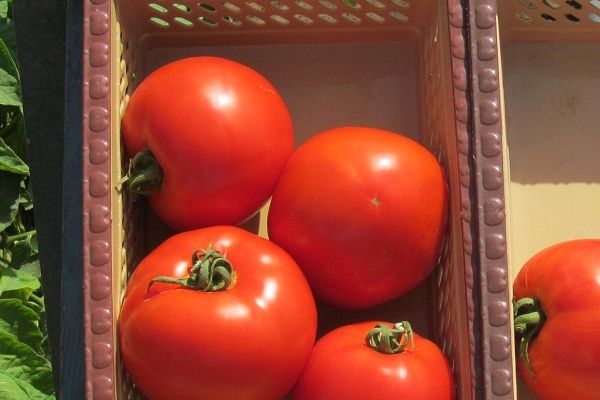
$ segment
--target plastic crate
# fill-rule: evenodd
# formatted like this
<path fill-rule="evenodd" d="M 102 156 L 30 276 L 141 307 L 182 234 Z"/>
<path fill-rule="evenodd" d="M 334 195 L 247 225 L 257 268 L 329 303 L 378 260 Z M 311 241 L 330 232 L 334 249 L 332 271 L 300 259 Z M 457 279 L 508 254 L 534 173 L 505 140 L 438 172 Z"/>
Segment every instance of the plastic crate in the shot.
<path fill-rule="evenodd" d="M 481 278 L 500 275 L 510 284 L 526 260 L 545 247 L 561 241 L 587 237 L 600 237 L 600 171 L 598 164 L 600 115 L 597 110 L 600 88 L 600 0 L 471 0 L 469 4 L 474 117 L 474 149 L 477 203 L 483 206 L 477 222 L 481 246 L 480 252 Z M 509 377 L 507 365 L 511 359 L 497 356 L 485 367 L 491 375 L 497 374 L 498 384 L 490 387 L 487 396 L 528 400 L 534 398 L 517 378 Z M 482 308 L 508 308 L 511 304 L 511 284 L 483 294 Z M 503 319 L 493 318 L 490 312 L 488 321 L 482 324 L 482 335 L 512 335 L 509 312 Z M 495 348 L 491 342 L 487 352 L 500 354 L 502 343 Z"/>
<path fill-rule="evenodd" d="M 411 319 L 417 331 L 439 343 L 449 357 L 457 380 L 457 399 L 475 399 L 485 384 L 477 367 L 482 338 L 474 334 L 478 313 L 471 259 L 470 190 L 467 89 L 463 32 L 464 10 L 458 0 L 228 0 L 224 1 L 106 0 L 86 0 L 84 4 L 83 105 L 83 213 L 86 398 L 96 400 L 141 398 L 123 368 L 119 356 L 116 327 L 128 276 L 140 259 L 171 232 L 156 220 L 142 199 L 131 198 L 117 186 L 127 160 L 122 160 L 120 141 L 120 118 L 136 85 L 152 70 L 170 61 L 190 55 L 216 55 L 234 59 L 255 68 L 274 84 L 288 105 L 294 121 L 298 144 L 319 130 L 342 125 L 366 125 L 401 132 L 415 138 L 427 146 L 444 164 L 450 189 L 450 226 L 440 262 L 429 280 L 408 295 L 380 307 L 357 313 L 341 312 L 330 307 L 319 305 L 320 333 L 350 321 L 378 318 L 390 320 Z M 264 234 L 264 210 L 254 222 Z"/>

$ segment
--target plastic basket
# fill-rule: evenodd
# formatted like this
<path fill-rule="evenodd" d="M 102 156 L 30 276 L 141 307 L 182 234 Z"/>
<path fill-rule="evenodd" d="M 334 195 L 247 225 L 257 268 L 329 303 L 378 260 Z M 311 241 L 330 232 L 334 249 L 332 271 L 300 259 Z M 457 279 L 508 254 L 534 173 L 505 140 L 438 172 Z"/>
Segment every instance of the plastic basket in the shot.
<path fill-rule="evenodd" d="M 500 275 L 510 283 L 524 262 L 543 248 L 561 241 L 586 237 L 600 237 L 600 171 L 597 167 L 600 119 L 597 108 L 600 85 L 600 0 L 472 0 L 469 5 L 474 117 L 474 149 L 477 203 L 482 205 L 477 224 L 482 247 L 480 251 L 481 279 Z M 534 399 L 522 383 L 508 374 L 509 358 L 491 356 L 491 363 L 484 366 L 488 375 L 497 378 L 497 382 L 491 385 L 486 395 L 502 398 Z M 499 319 L 490 312 L 482 327 L 483 336 L 511 336 L 510 312 Z M 511 286 L 505 285 L 482 297 L 482 308 L 508 310 L 511 304 Z M 498 353 L 505 344 L 498 343 L 496 348 L 490 340 L 489 354 Z"/>
<path fill-rule="evenodd" d="M 83 189 L 84 289 L 87 399 L 141 399 L 120 363 L 116 331 L 119 312 L 129 274 L 143 255 L 170 233 L 155 219 L 142 200 L 131 198 L 117 186 L 124 167 L 120 144 L 120 118 L 134 88 L 150 71 L 167 62 L 186 56 L 207 54 L 227 57 L 251 66 L 267 77 L 279 89 L 293 116 L 298 143 L 320 130 L 341 125 L 366 125 L 405 133 L 421 141 L 440 159 L 445 168 L 451 193 L 450 227 L 441 261 L 428 281 L 400 300 L 361 313 L 346 313 L 323 306 L 319 310 L 321 332 L 341 324 L 366 318 L 412 319 L 417 331 L 435 340 L 449 356 L 457 380 L 457 399 L 473 399 L 482 385 L 476 367 L 481 338 L 474 335 L 473 323 L 478 313 L 471 262 L 470 189 L 467 90 L 463 28 L 463 9 L 457 0 L 260 0 L 240 1 L 88 0 L 84 3 L 83 110 Z M 256 222 L 264 233 L 264 211 Z"/>

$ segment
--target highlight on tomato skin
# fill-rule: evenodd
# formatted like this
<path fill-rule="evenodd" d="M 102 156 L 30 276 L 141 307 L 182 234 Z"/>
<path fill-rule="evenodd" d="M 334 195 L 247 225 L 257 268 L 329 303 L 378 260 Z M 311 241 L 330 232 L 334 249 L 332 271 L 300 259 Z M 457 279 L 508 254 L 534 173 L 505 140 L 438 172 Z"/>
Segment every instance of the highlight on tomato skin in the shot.
<path fill-rule="evenodd" d="M 600 400 L 600 239 L 576 239 L 555 244 L 541 250 L 530 258 L 523 266 L 517 275 L 513 284 L 517 367 L 517 372 L 524 382 L 540 400 Z"/>
<path fill-rule="evenodd" d="M 207 400 L 222 399 L 245 400 L 281 400 L 291 391 L 312 351 L 316 334 L 317 317 L 315 303 L 307 281 L 296 263 L 285 251 L 266 239 L 233 226 L 216 226 L 173 235 L 145 257 L 132 274 L 119 318 L 118 331 L 120 351 L 124 365 L 136 387 L 150 400 Z"/>
<path fill-rule="evenodd" d="M 428 150 L 410 138 L 393 132 L 367 127 L 339 127 L 316 134 L 296 150 L 287 163 L 271 200 L 268 216 L 268 229 L 270 239 L 285 249 L 298 263 L 306 275 L 317 298 L 325 302 L 344 309 L 365 309 L 392 300 L 412 290 L 428 277 L 438 261 L 447 226 L 448 190 L 444 172 L 440 164 Z"/>
<path fill-rule="evenodd" d="M 292 394 L 292 400 L 330 400 L 334 399 L 355 400 L 365 400 L 393 398 L 428 400 L 453 400 L 455 396 L 455 382 L 449 362 L 437 345 L 415 333 L 407 322 L 394 323 L 378 321 L 368 321 L 343 326 L 333 330 L 317 341 L 316 345 Z"/>
<path fill-rule="evenodd" d="M 135 90 L 125 110 L 122 121 L 122 136 L 126 155 L 131 159 L 129 173 L 124 180 L 129 190 L 148 196 L 151 208 L 162 221 L 177 232 L 217 225 L 239 225 L 252 217 L 271 196 L 283 167 L 294 149 L 294 135 L 291 116 L 283 99 L 272 84 L 257 71 L 234 61 L 217 57 L 201 56 L 178 60 L 161 67 L 147 76 Z"/>

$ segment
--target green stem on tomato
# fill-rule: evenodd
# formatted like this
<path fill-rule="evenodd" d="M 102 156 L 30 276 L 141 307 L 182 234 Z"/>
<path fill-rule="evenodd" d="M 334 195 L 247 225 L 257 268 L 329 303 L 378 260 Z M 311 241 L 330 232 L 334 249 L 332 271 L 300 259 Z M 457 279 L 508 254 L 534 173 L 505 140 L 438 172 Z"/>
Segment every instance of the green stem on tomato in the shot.
<path fill-rule="evenodd" d="M 529 344 L 539 332 L 546 318 L 541 305 L 537 299 L 529 298 L 523 298 L 514 302 L 514 328 L 516 333 L 520 335 L 519 350 L 520 356 L 532 377 L 535 379 L 535 375 L 529 359 Z"/>
<path fill-rule="evenodd" d="M 372 349 L 385 354 L 394 354 L 404 352 L 409 345 L 410 347 L 410 352 L 414 351 L 414 337 L 412 327 L 408 321 L 402 321 L 395 324 L 391 327 L 384 325 L 376 325 L 367 335 L 365 339 L 366 344 Z"/>
<path fill-rule="evenodd" d="M 163 171 L 154 155 L 147 149 L 143 149 L 135 155 L 131 161 L 127 175 L 122 179 L 120 183 L 127 183 L 132 192 L 142 195 L 148 195 L 155 191 L 161 184 L 163 179 Z"/>
<path fill-rule="evenodd" d="M 222 255 L 217 251 L 209 247 L 208 249 L 200 251 L 195 251 L 192 256 L 192 266 L 188 278 L 176 278 L 165 276 L 159 276 L 154 278 L 148 285 L 149 290 L 153 283 L 158 282 L 179 285 L 189 289 L 198 290 L 208 292 L 220 291 L 228 289 L 233 282 L 233 271 L 230 262 Z"/>

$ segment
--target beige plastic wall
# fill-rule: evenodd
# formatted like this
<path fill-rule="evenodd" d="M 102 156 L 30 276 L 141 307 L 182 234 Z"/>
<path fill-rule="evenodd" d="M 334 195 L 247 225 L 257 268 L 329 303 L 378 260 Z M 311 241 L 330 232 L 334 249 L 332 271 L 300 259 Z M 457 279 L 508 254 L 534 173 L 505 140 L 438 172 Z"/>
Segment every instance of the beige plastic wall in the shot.
<path fill-rule="evenodd" d="M 545 2 L 531 1 L 535 8 L 526 8 L 520 0 L 501 1 L 499 16 L 502 56 L 502 72 L 504 93 L 505 149 L 506 164 L 505 175 L 510 269 L 513 279 L 526 261 L 537 252 L 553 244 L 563 241 L 591 237 L 600 238 L 600 24 L 593 21 L 589 16 L 600 11 L 588 1 L 581 1 L 582 9 L 576 10 L 564 1 Z M 536 399 L 518 379 L 518 400 Z M 557 18 L 556 23 L 550 23 L 539 18 L 540 13 L 549 12 Z M 563 16 L 573 11 L 580 19 L 580 25 L 568 20 Z M 524 21 L 516 14 L 522 12 L 533 17 L 534 21 Z M 551 9 L 552 4 L 558 4 L 559 8 Z"/>

